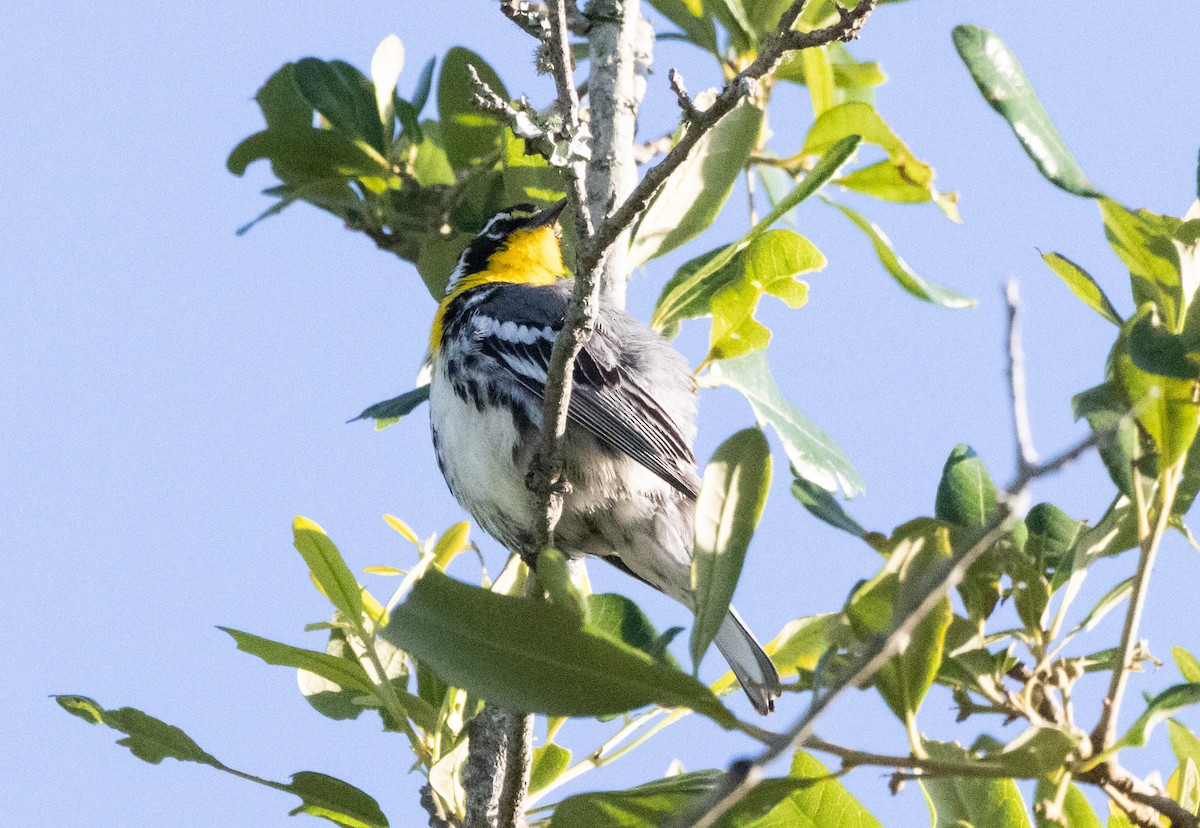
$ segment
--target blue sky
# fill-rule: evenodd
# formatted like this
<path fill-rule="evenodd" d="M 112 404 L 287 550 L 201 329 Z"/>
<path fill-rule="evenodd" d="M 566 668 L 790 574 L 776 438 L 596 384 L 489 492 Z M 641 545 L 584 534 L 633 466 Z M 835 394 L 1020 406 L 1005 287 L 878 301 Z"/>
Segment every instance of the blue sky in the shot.
<path fill-rule="evenodd" d="M 17 825 L 290 825 L 291 799 L 193 765 L 148 766 L 52 705 L 49 693 L 86 693 L 108 706 L 133 705 L 180 726 L 227 765 L 276 779 L 310 769 L 339 776 L 373 793 L 398 827 L 419 820 L 404 744 L 369 718 L 341 724 L 318 717 L 295 691 L 294 675 L 238 653 L 217 623 L 298 644 L 320 645 L 301 628 L 327 614 L 290 542 L 290 519 L 300 513 L 323 524 L 354 566 L 409 563 L 409 548 L 379 517 L 393 512 L 427 534 L 462 518 L 433 465 L 423 413 L 379 434 L 348 416 L 411 385 L 434 306 L 411 269 L 304 205 L 237 238 L 234 230 L 267 206 L 258 191 L 272 182 L 261 163 L 242 181 L 224 171 L 227 151 L 261 124 L 251 95 L 279 64 L 310 54 L 367 65 L 376 42 L 394 31 L 408 48 L 407 90 L 424 60 L 460 43 L 486 55 L 511 88 L 546 102 L 552 86 L 530 70 L 531 44 L 483 0 L 451 4 L 430 23 L 429 5 L 271 2 L 147 6 L 18 4 L 8 11 L 0 56 L 8 121 L 0 132 L 6 205 L 0 242 L 0 435 L 3 595 L 10 656 L 1 677 L 0 813 Z M 831 264 L 810 279 L 810 305 L 796 312 L 763 307 L 776 336 L 771 359 L 788 395 L 846 449 L 864 475 L 869 493 L 851 505 L 864 525 L 883 530 L 931 509 L 941 465 L 955 443 L 970 442 L 1001 482 L 1011 474 L 1013 453 L 1004 384 L 1002 279 L 1018 276 L 1026 299 L 1026 345 L 1034 436 L 1045 455 L 1075 440 L 1069 396 L 1100 381 L 1112 329 L 1077 302 L 1039 260 L 1035 248 L 1060 251 L 1092 270 L 1124 313 L 1131 309 L 1123 271 L 1104 243 L 1097 207 L 1047 185 L 976 91 L 951 46 L 951 26 L 968 21 L 997 30 L 1015 50 L 1068 143 L 1098 187 L 1129 205 L 1181 216 L 1195 197 L 1200 95 L 1196 94 L 1200 7 L 1177 3 L 1162 17 L 1095 10 L 1091 4 L 912 1 L 878 11 L 855 54 L 880 60 L 892 79 L 877 95 L 880 111 L 947 189 L 958 190 L 964 225 L 950 225 L 935 208 L 864 205 L 921 274 L 981 299 L 975 311 L 950 311 L 922 304 L 896 288 L 845 219 L 816 203 L 804 205 L 800 229 L 822 248 Z M 853 583 L 876 569 L 874 552 L 808 518 L 779 477 L 735 600 L 764 639 L 792 617 L 836 609 Z M 723 765 L 753 746 L 694 721 L 665 734 L 626 762 L 584 778 L 582 788 L 619 787 L 654 777 L 676 756 L 690 769 Z M 1145 632 L 1160 658 L 1175 644 L 1198 648 L 1194 600 L 1200 557 L 1174 535 L 1164 548 Z M 861 693 L 828 718 L 821 735 L 849 744 L 903 752 L 904 733 L 880 704 Z M 1098 462 L 1090 458 L 1036 490 L 1080 518 L 1099 517 L 1112 490 Z M 925 824 L 916 787 L 890 798 L 881 775 L 863 769 L 846 782 L 888 826 Z M 706 458 L 725 435 L 752 422 L 748 408 L 729 392 L 705 392 L 698 454 Z M 655 136 L 675 117 L 664 70 L 698 63 L 683 45 L 660 44 L 644 120 Z M 598 587 L 629 591 L 662 627 L 687 623 L 686 611 L 594 567 Z M 644 316 L 676 259 L 653 265 L 631 285 L 631 308 Z M 772 122 L 782 146 L 799 145 L 809 118 L 799 97 Z M 923 720 L 931 737 L 951 738 L 946 694 L 932 694 Z M 1128 556 L 1097 567 L 1096 596 L 1133 569 Z M 1132 696 L 1173 683 L 1171 666 L 1136 680 Z M 697 324 L 679 346 L 697 360 L 705 333 Z M 580 724 L 578 749 L 594 746 L 596 728 Z M 1120 633 L 1115 617 L 1099 628 L 1107 647 Z M 733 209 L 710 240 L 741 227 Z M 782 727 L 800 708 L 793 698 L 775 720 Z M 685 71 L 694 92 L 706 82 L 699 68 Z M 1165 765 L 1164 733 L 1148 758 Z M 499 550 L 480 537 L 493 567 Z"/>

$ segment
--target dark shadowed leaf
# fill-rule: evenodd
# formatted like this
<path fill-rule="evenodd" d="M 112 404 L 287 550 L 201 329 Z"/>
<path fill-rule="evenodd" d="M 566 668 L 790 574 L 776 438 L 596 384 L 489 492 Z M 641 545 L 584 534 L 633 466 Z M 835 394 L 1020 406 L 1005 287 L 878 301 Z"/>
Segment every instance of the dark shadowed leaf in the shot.
<path fill-rule="evenodd" d="M 437 106 L 447 154 L 451 163 L 456 170 L 466 169 L 483 158 L 501 150 L 504 131 L 503 126 L 492 116 L 480 111 L 474 102 L 475 88 L 471 81 L 468 67 L 473 66 L 481 79 L 504 100 L 509 100 L 509 96 L 498 76 L 480 55 L 462 47 L 453 47 L 446 54 L 442 62 L 438 81 Z"/>
<path fill-rule="evenodd" d="M 711 368 L 711 375 L 715 381 L 739 391 L 747 399 L 760 422 L 771 425 L 782 440 L 785 452 L 797 475 L 829 491 L 841 489 L 849 498 L 866 490 L 861 477 L 843 451 L 814 423 L 802 414 L 784 397 L 771 372 L 765 356 L 761 353 L 753 353 L 739 358 L 715 362 Z"/>
<path fill-rule="evenodd" d="M 138 758 L 152 764 L 157 764 L 167 758 L 210 765 L 219 768 L 223 768 L 220 762 L 206 752 L 182 730 L 134 708 L 126 707 L 114 710 L 107 710 L 88 697 L 73 695 L 60 695 L 54 697 L 58 704 L 70 713 L 94 724 L 103 724 L 127 735 L 117 743 L 128 748 Z"/>
<path fill-rule="evenodd" d="M 842 507 L 831 493 L 803 478 L 798 477 L 793 480 L 791 487 L 792 494 L 811 514 L 834 527 L 860 537 L 866 534 L 866 530 L 850 515 Z"/>
<path fill-rule="evenodd" d="M 1044 261 L 1062 280 L 1077 297 L 1107 320 L 1119 326 L 1123 320 L 1095 279 L 1081 267 L 1058 253 L 1041 254 Z"/>
<path fill-rule="evenodd" d="M 361 665 L 356 661 L 342 658 L 326 653 L 299 648 L 226 627 L 217 627 L 234 638 L 239 650 L 255 655 L 269 664 L 306 670 L 316 674 L 342 687 L 364 693 L 372 693 L 375 687 Z"/>
<path fill-rule="evenodd" d="M 297 87 L 311 106 L 324 117 L 334 130 L 352 139 L 362 140 L 383 155 L 387 150 L 383 126 L 376 103 L 373 84 L 356 68 L 342 61 L 326 61 L 310 57 L 299 60 L 294 66 L 294 75 Z"/>
<path fill-rule="evenodd" d="M 921 781 L 931 815 L 933 828 L 961 828 L 968 825 L 979 828 L 1029 828 L 1030 824 L 1025 804 L 1014 780 L 959 777 L 945 777 Z M 969 763 L 973 755 L 957 745 L 926 741 L 925 746 L 930 758 L 939 761 Z"/>
<path fill-rule="evenodd" d="M 627 711 L 650 703 L 690 707 L 728 727 L 733 718 L 704 685 L 644 653 L 580 624 L 570 611 L 543 600 L 501 595 L 456 581 L 432 569 L 413 588 L 406 600 L 393 610 L 384 638 L 434 669 L 443 680 L 510 709 L 554 715 L 593 716 Z"/>
<path fill-rule="evenodd" d="M 664 641 L 640 607 L 626 596 L 610 593 L 599 593 L 586 596 L 588 626 L 593 630 L 646 653 L 656 660 L 663 661 L 674 667 L 679 667 L 672 655 L 663 648 Z"/>
<path fill-rule="evenodd" d="M 709 770 L 682 774 L 620 791 L 585 793 L 566 798 L 556 808 L 549 828 L 649 828 L 666 824 L 670 817 L 681 814 L 692 803 L 712 789 L 722 777 L 722 771 Z"/>
<path fill-rule="evenodd" d="M 948 308 L 966 308 L 973 307 L 977 304 L 976 300 L 926 280 L 917 274 L 896 252 L 890 240 L 878 226 L 847 206 L 832 201 L 830 202 L 866 234 L 871 241 L 877 256 L 887 272 L 907 291 L 917 298 Z"/>
<path fill-rule="evenodd" d="M 430 388 L 427 384 L 393 398 L 377 403 L 366 408 L 349 422 L 353 422 L 365 419 L 375 419 L 377 431 L 397 422 L 429 398 Z"/>
<path fill-rule="evenodd" d="M 1098 446 L 1100 454 L 1110 477 L 1121 493 L 1132 500 L 1135 496 L 1133 478 L 1133 454 L 1137 439 L 1137 430 L 1134 420 L 1128 416 L 1129 408 L 1120 398 L 1115 380 L 1110 379 L 1104 383 L 1082 392 L 1072 398 L 1072 408 L 1075 418 L 1085 417 L 1093 431 L 1105 433 Z"/>
<path fill-rule="evenodd" d="M 756 427 L 735 433 L 720 445 L 705 468 L 696 510 L 693 573 L 696 618 L 691 632 L 690 651 L 693 663 L 697 669 L 706 650 L 724 621 L 743 566 L 746 552 L 764 508 L 771 477 L 770 449 L 762 432 Z"/>
<path fill-rule="evenodd" d="M 996 508 L 996 491 L 995 486 L 982 461 L 968 444 L 960 444 L 953 449 L 944 466 L 936 497 L 935 512 L 937 518 L 953 525 L 968 528 L 979 528 L 986 526 Z"/>
<path fill-rule="evenodd" d="M 347 828 L 387 828 L 388 822 L 376 801 L 363 791 L 341 780 L 321 773 L 304 771 L 293 774 L 291 784 L 282 788 L 300 797 L 303 803 L 290 813 L 294 815 L 301 813 L 321 817 Z"/>
<path fill-rule="evenodd" d="M 1014 54 L 999 36 L 987 29 L 970 25 L 960 25 L 953 30 L 953 38 L 957 50 L 986 101 L 1008 122 L 1027 153 L 1047 179 L 1064 190 L 1085 197 L 1101 197 L 1084 173 L 1055 128 Z"/>
<path fill-rule="evenodd" d="M 327 182 L 338 178 L 383 177 L 389 172 L 381 156 L 373 154 L 366 147 L 337 132 L 311 127 L 286 131 L 270 129 L 256 133 L 245 139 L 232 150 L 226 162 L 228 170 L 238 176 L 243 175 L 249 164 L 258 159 L 270 159 L 273 169 L 285 182 L 296 183 Z"/>

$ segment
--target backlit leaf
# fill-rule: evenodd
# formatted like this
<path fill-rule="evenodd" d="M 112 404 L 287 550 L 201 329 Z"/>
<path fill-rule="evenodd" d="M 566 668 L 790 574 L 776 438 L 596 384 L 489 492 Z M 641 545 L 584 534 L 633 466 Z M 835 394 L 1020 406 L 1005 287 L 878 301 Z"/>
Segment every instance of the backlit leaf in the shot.
<path fill-rule="evenodd" d="M 295 546 L 308 565 L 313 577 L 327 597 L 351 624 L 361 625 L 363 606 L 360 586 L 338 550 L 319 525 L 309 519 L 297 516 L 293 524 Z"/>
<path fill-rule="evenodd" d="M 446 54 L 442 62 L 438 82 L 437 103 L 440 123 L 445 142 L 444 146 L 451 163 L 456 170 L 466 169 L 483 158 L 501 150 L 504 129 L 494 116 L 481 112 L 474 102 L 475 88 L 471 81 L 468 67 L 473 66 L 481 80 L 507 102 L 509 96 L 498 76 L 481 56 L 463 47 L 453 47 Z"/>
<path fill-rule="evenodd" d="M 968 825 L 982 828 L 1029 828 L 1030 824 L 1025 804 L 1014 780 L 953 776 L 920 780 L 919 784 L 924 789 L 934 828 L 961 828 Z M 925 746 L 930 758 L 938 761 L 970 763 L 974 757 L 958 745 L 926 741 Z"/>
<path fill-rule="evenodd" d="M 1078 298 L 1106 319 L 1119 326 L 1123 320 L 1094 278 L 1078 265 L 1059 253 L 1042 254 L 1042 258 Z"/>
<path fill-rule="evenodd" d="M 764 436 L 757 427 L 737 432 L 720 445 L 704 470 L 702 485 L 696 507 L 695 542 L 692 572 L 696 617 L 692 630 L 690 648 L 692 659 L 697 668 L 706 650 L 728 615 L 729 605 L 742 569 L 746 552 L 764 508 L 771 477 L 770 449 Z"/>

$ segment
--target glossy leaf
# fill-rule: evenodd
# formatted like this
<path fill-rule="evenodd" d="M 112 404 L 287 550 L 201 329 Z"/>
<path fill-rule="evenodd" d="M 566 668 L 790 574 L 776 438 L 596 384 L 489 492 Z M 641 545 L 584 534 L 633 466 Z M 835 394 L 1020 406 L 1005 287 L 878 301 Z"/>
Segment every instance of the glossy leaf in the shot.
<path fill-rule="evenodd" d="M 1120 327 L 1123 320 L 1103 290 L 1090 274 L 1069 259 L 1057 253 L 1042 254 L 1042 258 L 1078 298 L 1106 319 Z"/>
<path fill-rule="evenodd" d="M 543 600 L 501 595 L 458 582 L 432 569 L 416 583 L 406 600 L 393 610 L 390 624 L 383 630 L 382 637 L 434 669 L 443 680 L 512 710 L 571 716 L 594 716 L 627 711 L 650 703 L 689 707 L 729 727 L 733 718 L 705 686 L 689 676 L 661 664 L 644 653 L 578 623 L 570 611 Z"/>
<path fill-rule="evenodd" d="M 768 231 L 755 237 L 730 266 L 734 277 L 711 297 L 711 311 L 713 318 L 708 359 L 727 359 L 765 348 L 766 342 L 759 343 L 751 341 L 744 335 L 747 328 L 758 324 L 754 317 L 759 301 L 764 294 L 775 296 L 792 308 L 798 308 L 807 302 L 808 285 L 795 277 L 802 274 L 823 269 L 826 263 L 825 257 L 810 241 L 790 230 L 780 229 Z"/>
<path fill-rule="evenodd" d="M 746 552 L 764 508 L 771 478 L 770 449 L 762 432 L 756 427 L 735 433 L 720 445 L 705 468 L 700 492 L 696 506 L 694 555 L 692 566 L 692 582 L 696 616 L 691 635 L 690 651 L 693 662 L 697 670 L 705 652 L 725 620 L 744 562 Z"/>
<path fill-rule="evenodd" d="M 1055 128 L 1014 54 L 999 36 L 989 30 L 969 25 L 960 25 L 953 30 L 953 39 L 958 52 L 988 104 L 1008 122 L 1027 153 L 1047 180 L 1065 190 L 1077 195 L 1094 198 L 1101 196 L 1088 179 Z"/>
<path fill-rule="evenodd" d="M 839 203 L 832 203 L 868 236 L 881 263 L 887 271 L 904 289 L 917 298 L 948 308 L 964 308 L 973 307 L 977 304 L 975 300 L 950 289 L 928 281 L 917 274 L 895 251 L 890 240 L 883 231 L 856 211 Z"/>
<path fill-rule="evenodd" d="M 798 477 L 792 481 L 791 490 L 794 497 L 814 516 L 834 527 L 860 537 L 866 534 L 866 530 L 850 515 L 842 507 L 831 493 L 803 478 Z"/>
<path fill-rule="evenodd" d="M 991 828 L 1029 828 L 1030 824 L 1021 794 L 1014 780 L 965 777 L 932 778 L 921 780 L 919 784 L 924 789 L 934 828 L 959 828 L 966 825 Z M 957 745 L 926 741 L 925 746 L 930 758 L 938 761 L 970 763 L 972 755 Z"/>
<path fill-rule="evenodd" d="M 326 61 L 311 57 L 295 62 L 294 75 L 297 86 L 305 98 L 337 132 L 353 139 L 360 139 L 380 153 L 385 153 L 387 148 L 383 126 L 375 101 L 374 87 L 358 69 L 343 61 Z"/>
<path fill-rule="evenodd" d="M 799 184 L 775 204 L 774 208 L 738 242 L 709 252 L 686 263 L 664 287 L 656 306 L 650 325 L 659 330 L 670 330 L 683 320 L 708 314 L 711 305 L 712 297 L 735 278 L 737 271 L 728 267 L 738 253 L 826 183 L 848 159 L 860 142 L 858 136 L 849 136 L 831 147 Z"/>
<path fill-rule="evenodd" d="M 960 444 L 954 448 L 944 466 L 936 497 L 935 513 L 938 519 L 957 526 L 968 528 L 981 528 L 987 525 L 996 508 L 996 488 L 982 461 L 968 444 Z"/>
<path fill-rule="evenodd" d="M 397 422 L 412 411 L 418 406 L 429 399 L 430 387 L 426 384 L 393 398 L 377 403 L 366 408 L 358 415 L 348 422 L 353 422 L 365 419 L 374 419 L 376 423 L 376 429 L 380 430 Z"/>
<path fill-rule="evenodd" d="M 363 603 L 359 584 L 345 563 L 339 551 L 318 524 L 304 517 L 296 517 L 293 525 L 295 545 L 309 567 L 314 579 L 331 602 L 352 625 L 362 625 Z"/>
<path fill-rule="evenodd" d="M 1113 745 L 1113 750 L 1130 747 L 1141 747 L 1147 743 L 1150 733 L 1157 724 L 1180 710 L 1200 703 L 1200 683 L 1186 683 L 1171 687 L 1150 699 L 1145 710 L 1122 737 Z"/>
<path fill-rule="evenodd" d="M 1085 796 L 1075 784 L 1070 783 L 1062 805 L 1061 815 L 1065 820 L 1065 826 L 1062 822 L 1050 819 L 1043 810 L 1035 806 L 1035 819 L 1037 828 L 1105 828 Z M 1058 785 L 1045 778 L 1038 780 L 1034 802 L 1045 803 L 1056 798 Z"/>
<path fill-rule="evenodd" d="M 783 395 L 774 378 L 764 355 L 759 352 L 735 359 L 718 361 L 709 369 L 713 380 L 738 391 L 747 399 L 760 422 L 770 425 L 780 437 L 786 454 L 797 475 L 829 491 L 842 490 L 849 498 L 866 490 L 861 477 L 844 453 L 818 426 L 802 414 Z"/>
<path fill-rule="evenodd" d="M 466 169 L 483 158 L 499 151 L 502 147 L 504 128 L 493 116 L 480 111 L 474 103 L 474 87 L 471 81 L 468 67 L 473 66 L 481 79 L 505 101 L 510 97 L 496 73 L 480 55 L 462 47 L 452 47 L 443 58 L 438 81 L 437 104 L 446 153 L 455 170 Z"/>
<path fill-rule="evenodd" d="M 635 227 L 630 249 L 630 267 L 637 267 L 674 249 L 698 235 L 710 225 L 723 206 L 757 142 L 763 119 L 763 111 L 750 103 L 743 103 L 724 117 L 700 139 L 684 162 L 676 168 L 657 191 Z M 696 105 L 704 106 L 702 95 Z"/>

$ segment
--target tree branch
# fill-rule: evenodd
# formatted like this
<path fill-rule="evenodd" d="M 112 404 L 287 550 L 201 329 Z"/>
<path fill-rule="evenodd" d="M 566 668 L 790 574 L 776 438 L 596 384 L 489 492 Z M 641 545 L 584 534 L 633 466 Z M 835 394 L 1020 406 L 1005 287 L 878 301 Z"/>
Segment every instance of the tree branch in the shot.
<path fill-rule="evenodd" d="M 839 21 L 831 26 L 809 32 L 792 31 L 792 26 L 805 5 L 805 0 L 795 0 L 781 18 L 776 30 L 753 63 L 728 81 L 711 105 L 687 120 L 685 133 L 663 160 L 648 170 L 640 182 L 614 212 L 602 221 L 597 221 L 596 239 L 579 263 L 579 270 L 589 270 L 595 266 L 601 254 L 629 229 L 657 190 L 688 156 L 700 139 L 743 100 L 756 90 L 760 79 L 771 71 L 786 52 L 855 39 L 876 4 L 876 0 L 862 0 L 851 10 L 839 9 Z"/>
<path fill-rule="evenodd" d="M 532 716 L 503 709 L 488 702 L 468 725 L 468 756 L 462 772 L 462 783 L 467 792 L 464 828 L 521 828 L 525 825 L 524 802 L 530 772 Z"/>
<path fill-rule="evenodd" d="M 1017 447 L 1017 466 L 1023 467 L 1035 464 L 1038 458 L 1034 445 L 1028 411 L 1024 362 L 1020 325 L 1021 308 L 1019 288 L 1016 279 L 1007 279 L 1004 284 L 1004 291 L 1008 312 L 1008 337 L 1007 341 L 1010 391 Z"/>

